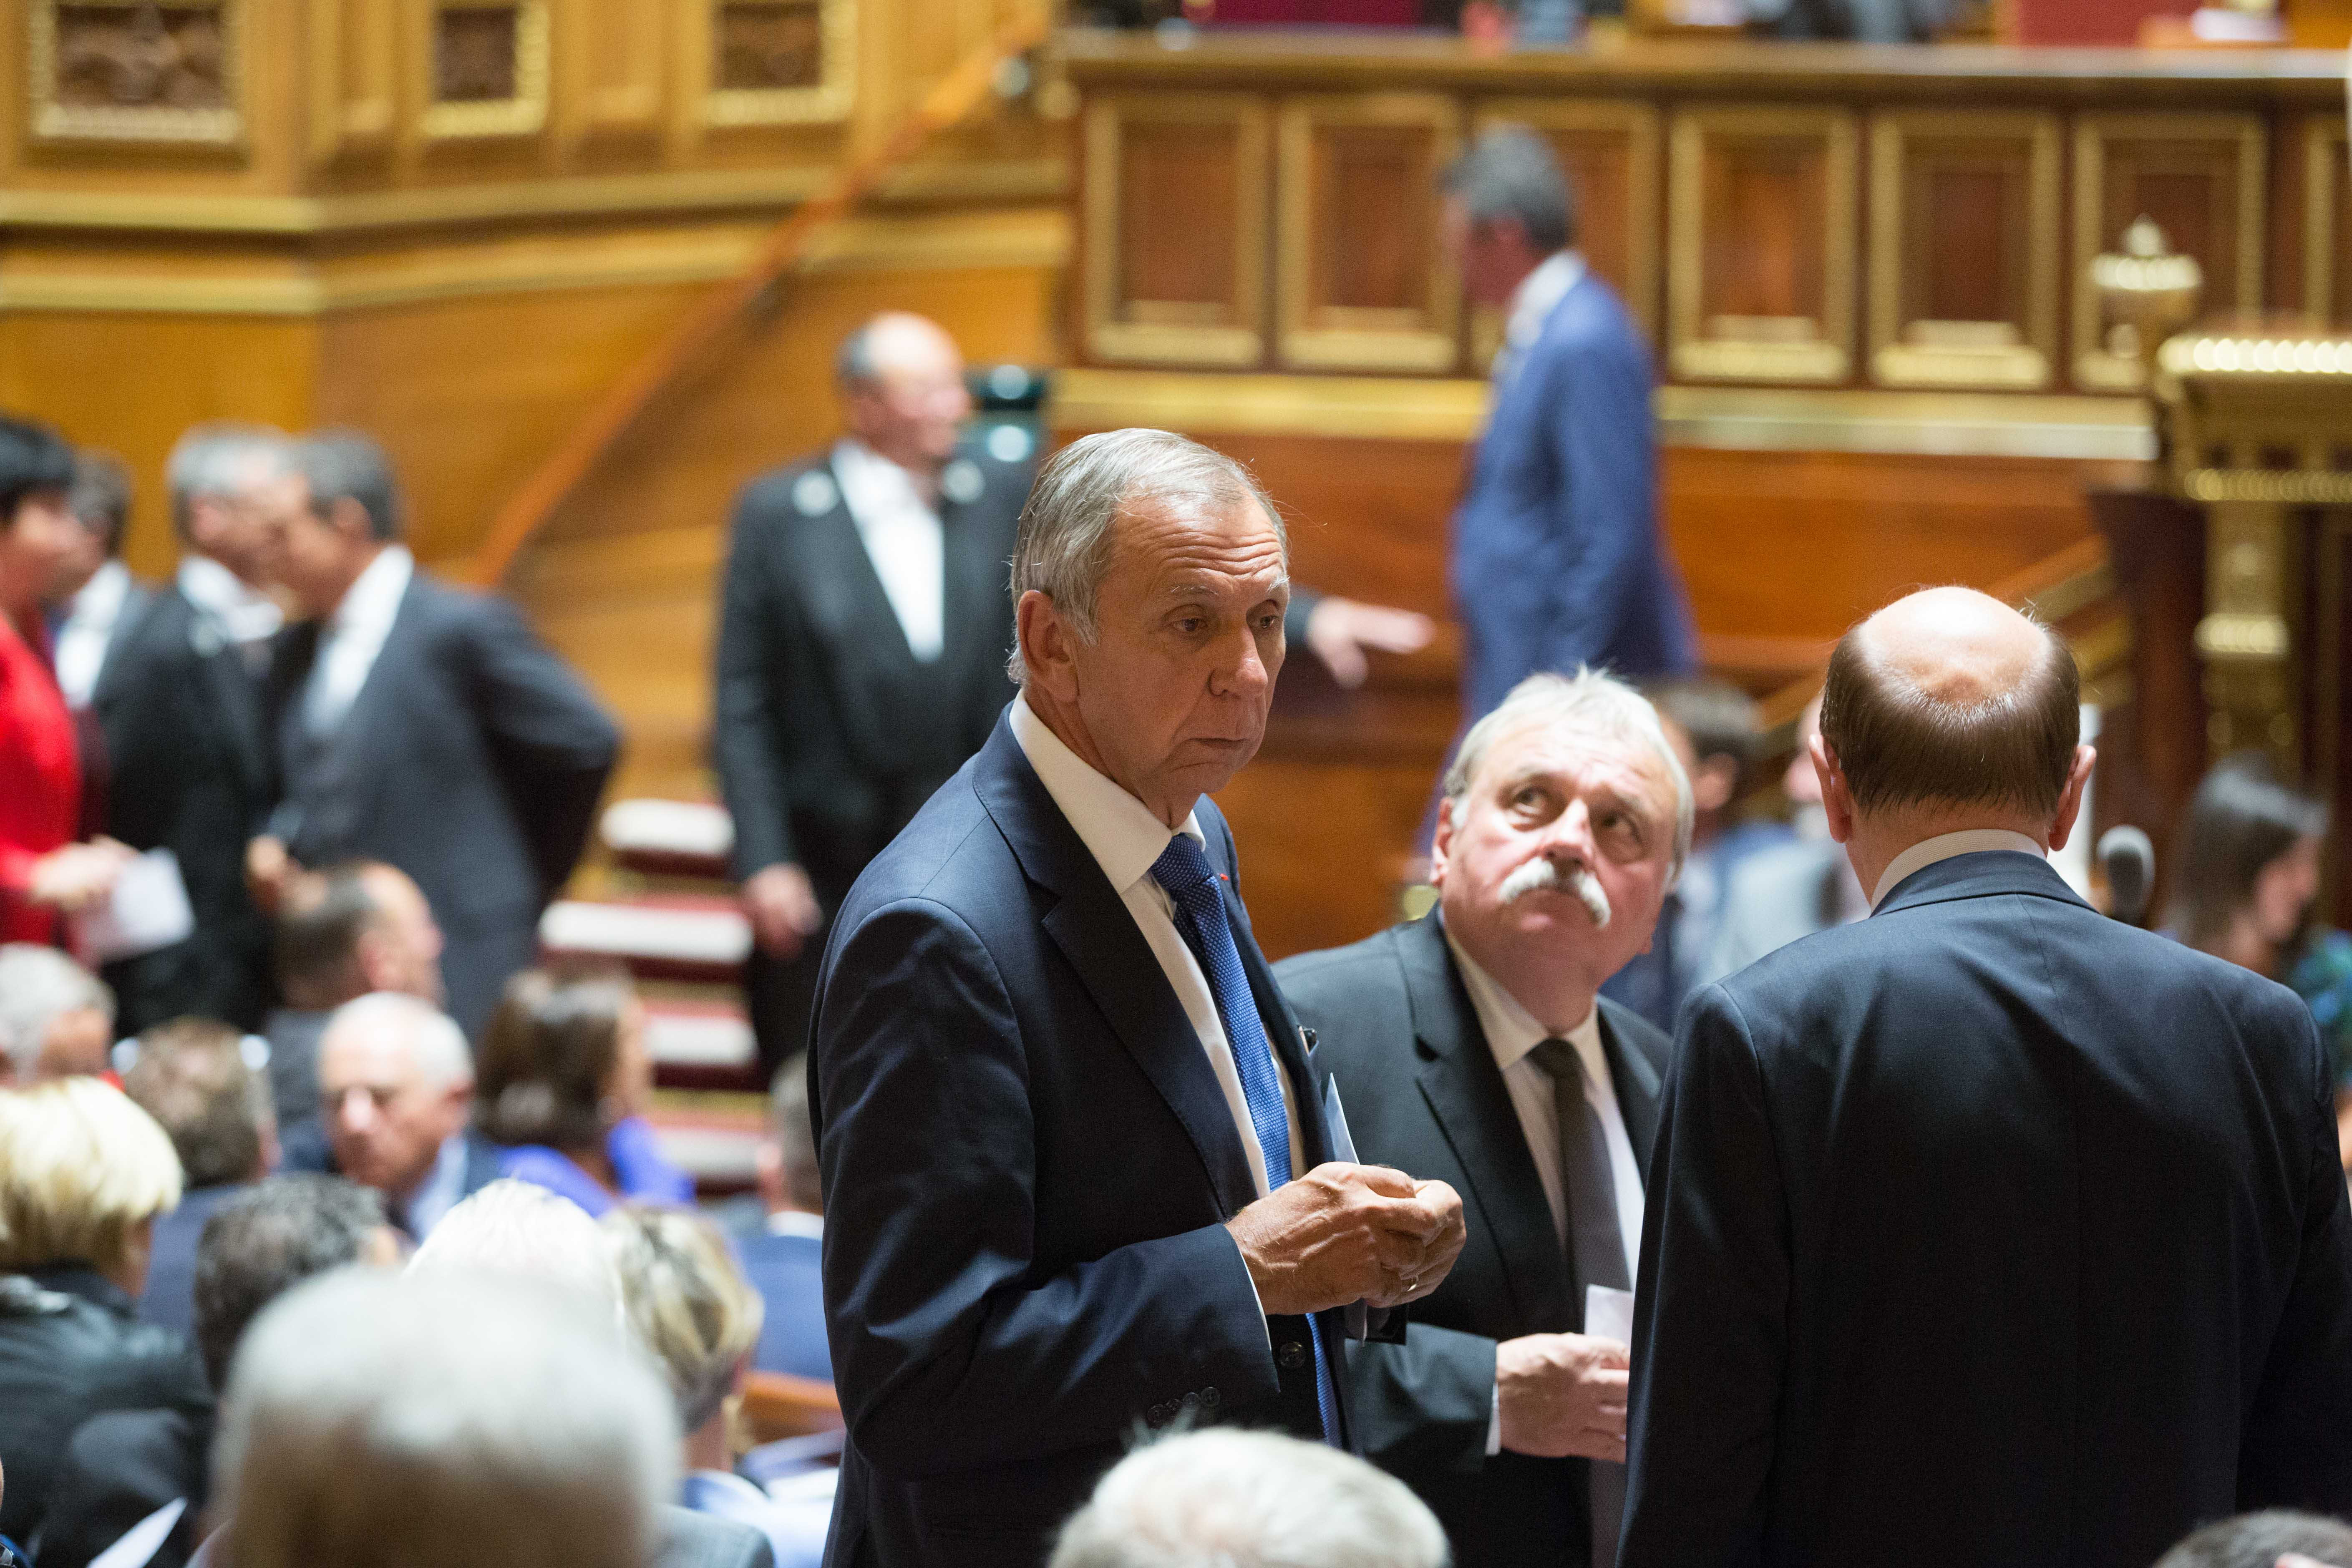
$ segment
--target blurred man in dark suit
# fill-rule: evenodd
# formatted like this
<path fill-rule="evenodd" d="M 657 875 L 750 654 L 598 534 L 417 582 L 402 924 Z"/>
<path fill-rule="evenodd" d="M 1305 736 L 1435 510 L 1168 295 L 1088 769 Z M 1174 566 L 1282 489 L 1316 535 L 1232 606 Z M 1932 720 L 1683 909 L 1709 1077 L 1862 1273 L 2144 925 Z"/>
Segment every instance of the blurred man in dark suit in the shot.
<path fill-rule="evenodd" d="M 270 674 L 269 729 L 278 776 L 278 804 L 253 859 L 264 884 L 284 881 L 283 856 L 311 868 L 357 857 L 384 860 L 415 879 L 448 941 L 442 965 L 452 1015 L 473 1035 L 486 1023 L 505 982 L 536 956 L 538 919 L 578 862 L 620 742 L 617 728 L 600 704 L 502 597 L 454 591 L 419 572 L 401 539 L 403 509 L 389 459 L 369 438 L 331 432 L 299 441 L 272 516 L 271 560 L 306 620 L 282 637 Z"/>
<path fill-rule="evenodd" d="M 320 1114 L 318 1059 L 320 1038 L 335 1009 L 367 994 L 382 992 L 411 995 L 438 1007 L 446 999 L 440 965 L 445 941 L 421 892 L 407 876 L 381 861 L 349 861 L 290 879 L 280 899 L 274 921 L 276 969 L 283 1005 L 271 1012 L 264 1032 L 270 1048 L 268 1078 L 280 1130 L 294 1129 Z"/>
<path fill-rule="evenodd" d="M 1161 1427 L 1180 1418 L 1274 1426 L 1344 1447 L 1353 1440 L 1339 1361 L 1344 1305 L 1393 1306 L 1433 1289 L 1462 1245 L 1460 1199 L 1444 1184 L 1333 1161 L 1318 1074 L 1249 930 L 1226 825 L 1208 800 L 1257 750 L 1282 658 L 1287 543 L 1269 504 L 1239 465 L 1179 437 L 1137 429 L 1080 438 L 1042 469 L 1013 552 L 1021 694 L 982 750 L 860 878 L 830 937 L 814 1031 L 812 1091 L 828 1214 L 824 1268 L 834 1366 L 849 1434 L 826 1560 L 833 1568 L 1036 1568 L 1058 1526 L 1142 1423 Z"/>
<path fill-rule="evenodd" d="M 1591 272 L 1577 251 L 1571 193 L 1548 144 L 1532 130 L 1507 126 L 1486 132 L 1445 174 L 1444 221 L 1471 299 L 1507 310 L 1504 342 L 1494 362 L 1495 403 L 1454 522 L 1453 588 L 1466 637 L 1464 679 L 1466 719 L 1483 716 L 1528 674 L 1591 667 L 1631 679 L 1687 673 L 1696 663 L 1691 622 L 1680 578 L 1662 542 L 1657 523 L 1651 361 L 1641 332 L 1612 289 Z"/>
<path fill-rule="evenodd" d="M 2031 1563 L 2139 1568 L 2198 1522 L 2266 1505 L 2352 1512 L 2352 1237 L 2326 1055 L 2303 1003 L 2286 988 L 2090 910 L 2045 861 L 2074 829 L 2094 754 L 2078 743 L 2078 670 L 2064 641 L 1984 595 L 1947 587 L 1910 595 L 1848 632 L 1831 660 L 1813 756 L 1830 826 L 1875 902 L 1870 919 L 1801 940 L 1694 997 L 1684 1015 L 1651 1169 L 1634 1338 L 1625 1568 L 1740 1563 L 1843 1568 L 1900 1560 L 1916 1568 Z"/>
<path fill-rule="evenodd" d="M 1626 1349 L 1622 1321 L 1588 1322 L 1588 1288 L 1630 1290 L 1668 1037 L 1599 993 L 1600 984 L 1646 946 L 1691 837 L 1691 787 L 1653 709 L 1638 693 L 1605 675 L 1531 676 L 1467 733 L 1448 773 L 1432 860 L 1439 910 L 1350 947 L 1285 960 L 1276 975 L 1316 1040 L 1318 1065 L 1333 1075 L 1360 1158 L 1444 1180 L 1462 1192 L 1471 1240 L 1444 1285 L 1417 1309 L 1405 1343 L 1353 1346 L 1348 1373 L 1366 1456 L 1410 1484 L 1444 1524 L 1457 1563 L 1489 1568 L 1605 1568 L 1613 1562 L 1622 1497 Z"/>
<path fill-rule="evenodd" d="M 195 923 L 186 942 L 107 966 L 128 1033 L 187 1014 L 213 1017 L 249 1029 L 258 1027 L 271 1003 L 268 927 L 246 884 L 245 845 L 270 806 L 272 767 L 262 714 L 262 682 L 281 612 L 267 593 L 269 491 L 286 479 L 289 449 L 279 433 L 255 426 L 204 424 L 184 434 L 166 464 L 172 511 L 184 554 L 178 571 L 109 660 L 93 703 L 113 784 L 108 795 L 108 832 L 137 850 L 170 849 L 177 859 Z"/>
<path fill-rule="evenodd" d="M 61 602 L 53 615 L 52 645 L 59 688 L 72 709 L 88 709 L 100 688 L 118 649 L 153 597 L 154 590 L 132 575 L 121 554 L 132 497 L 129 472 L 120 458 L 108 452 L 84 448 L 75 454 L 73 483 L 67 499 L 68 509 L 83 530 L 81 546 L 58 590 Z"/>
<path fill-rule="evenodd" d="M 123 1077 L 123 1089 L 165 1130 L 182 1163 L 184 1186 L 181 1203 L 154 1224 L 146 1284 L 138 1302 L 142 1319 L 190 1336 L 194 1330 L 194 1290 L 199 1239 L 211 1215 L 266 1176 L 279 1154 L 267 1082 L 245 1059 L 242 1036 L 232 1026 L 211 1020 L 184 1018 L 143 1031 L 134 1042 L 135 1057 Z"/>

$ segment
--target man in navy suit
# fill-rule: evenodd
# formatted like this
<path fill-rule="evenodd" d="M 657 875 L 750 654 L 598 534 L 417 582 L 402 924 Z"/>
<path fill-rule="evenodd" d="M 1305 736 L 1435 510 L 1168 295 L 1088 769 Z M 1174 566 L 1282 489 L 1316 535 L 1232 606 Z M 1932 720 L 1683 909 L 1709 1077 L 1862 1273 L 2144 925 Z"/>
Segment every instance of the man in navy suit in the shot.
<path fill-rule="evenodd" d="M 1239 465 L 1179 437 L 1130 429 L 1075 441 L 1043 468 L 1019 530 L 1013 564 L 1021 693 L 977 756 L 938 792 L 853 888 L 829 939 L 814 1025 L 812 1096 L 828 1213 L 824 1268 L 834 1368 L 849 1431 L 827 1559 L 830 1568 L 1037 1568 L 1053 1534 L 1140 1426 L 1234 1421 L 1351 1446 L 1339 1348 L 1348 1305 L 1389 1310 L 1434 1289 L 1464 1243 L 1461 1199 L 1449 1186 L 1332 1160 L 1318 1071 L 1249 931 L 1230 833 L 1209 800 L 1257 750 L 1282 658 L 1287 545 L 1273 509 Z"/>
<path fill-rule="evenodd" d="M 1465 721 L 1483 716 L 1528 674 L 1593 667 L 1633 679 L 1687 673 L 1696 665 L 1691 618 L 1679 576 L 1657 531 L 1651 363 L 1641 332 L 1614 292 L 1590 271 L 1576 250 L 1571 193 L 1548 145 L 1532 130 L 1504 126 L 1485 133 L 1445 174 L 1444 224 L 1471 299 L 1507 311 L 1504 343 L 1494 363 L 1495 405 L 1454 521 L 1453 589 L 1465 634 Z"/>
<path fill-rule="evenodd" d="M 1870 919 L 1801 939 L 1695 996 L 1685 1012 L 1650 1168 L 1633 1343 L 1623 1568 L 1726 1564 L 1956 1568 L 2000 1563 L 2137 1568 L 2200 1521 L 2269 1506 L 2352 1512 L 2352 1250 L 2327 1057 L 2299 999 L 2273 982 L 2096 914 L 2045 862 L 2074 829 L 2094 755 L 2078 742 L 2076 665 L 2063 640 L 1981 594 L 1938 588 L 1906 598 L 1846 634 L 1830 665 L 1814 759 L 1830 825 L 1875 904 Z"/>

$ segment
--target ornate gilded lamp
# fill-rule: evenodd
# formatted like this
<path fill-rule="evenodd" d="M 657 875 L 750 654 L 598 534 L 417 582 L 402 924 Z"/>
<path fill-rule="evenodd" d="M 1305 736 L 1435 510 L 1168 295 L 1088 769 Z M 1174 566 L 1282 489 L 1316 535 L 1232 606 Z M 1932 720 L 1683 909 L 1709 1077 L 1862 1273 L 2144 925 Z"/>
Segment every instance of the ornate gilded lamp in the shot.
<path fill-rule="evenodd" d="M 2171 251 L 2162 229 L 2144 215 L 2126 228 L 2119 251 L 2098 255 L 2091 264 L 2093 281 L 2098 292 L 2105 328 L 2105 345 L 2112 355 L 2139 362 L 2145 386 L 2160 343 L 2198 318 L 2203 279 L 2196 258 Z"/>

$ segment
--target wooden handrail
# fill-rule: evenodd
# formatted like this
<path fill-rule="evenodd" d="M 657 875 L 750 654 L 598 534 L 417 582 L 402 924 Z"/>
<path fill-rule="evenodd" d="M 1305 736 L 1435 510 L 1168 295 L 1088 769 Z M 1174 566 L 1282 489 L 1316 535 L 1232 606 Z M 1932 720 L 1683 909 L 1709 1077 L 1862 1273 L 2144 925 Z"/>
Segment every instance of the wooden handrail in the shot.
<path fill-rule="evenodd" d="M 780 280 L 799 267 L 815 233 L 856 207 L 890 173 L 933 136 L 961 122 L 984 101 L 1003 62 L 1044 43 L 1051 27 L 1046 7 L 1003 27 L 990 42 L 960 61 L 874 151 L 845 166 L 824 192 L 796 209 L 770 233 L 744 274 L 709 291 L 669 332 L 621 376 L 496 515 L 465 575 L 478 586 L 494 586 L 502 581 L 517 556 L 613 446 L 740 317 L 761 304 Z"/>

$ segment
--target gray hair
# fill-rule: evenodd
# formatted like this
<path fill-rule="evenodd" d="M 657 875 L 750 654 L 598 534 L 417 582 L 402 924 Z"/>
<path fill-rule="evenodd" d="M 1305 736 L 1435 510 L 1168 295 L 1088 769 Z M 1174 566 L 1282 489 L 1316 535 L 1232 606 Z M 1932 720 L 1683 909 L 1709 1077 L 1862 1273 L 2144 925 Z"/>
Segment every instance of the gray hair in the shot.
<path fill-rule="evenodd" d="M 1223 1428 L 1178 1435 L 1150 1445 L 1127 1458 L 1105 1476 L 1087 1504 L 1066 1525 L 1048 1568 L 1443 1568 L 1449 1559 L 1445 1536 L 1430 1510 L 1400 1482 L 1350 1455 L 1281 1435 Z"/>
<path fill-rule="evenodd" d="M 268 426 L 232 421 L 213 421 L 194 426 L 181 436 L 166 460 L 165 478 L 174 527 L 184 536 L 191 506 L 197 500 L 233 496 L 250 485 L 274 479 L 289 469 L 293 446 L 283 433 Z"/>
<path fill-rule="evenodd" d="M 1019 523 L 1009 585 L 1015 603 L 1031 589 L 1044 594 L 1086 641 L 1094 639 L 1099 586 L 1112 565 L 1117 521 L 1132 510 L 1223 513 L 1254 500 L 1273 524 L 1287 563 L 1287 536 L 1280 514 L 1249 470 L 1236 460 L 1179 435 L 1155 429 L 1132 428 L 1085 436 L 1056 452 L 1039 470 Z M 1025 661 L 1017 642 L 1008 660 L 1008 673 L 1016 683 L 1025 679 Z"/>
<path fill-rule="evenodd" d="M 1459 201 L 1473 224 L 1487 224 L 1505 219 L 1517 220 L 1538 253 L 1549 254 L 1573 243 L 1578 230 L 1573 195 L 1549 142 L 1526 126 L 1508 124 L 1487 130 L 1446 168 L 1441 181 L 1444 193 Z"/>
<path fill-rule="evenodd" d="M 87 1008 L 101 1012 L 111 1025 L 116 1014 L 116 1001 L 110 987 L 59 950 L 41 944 L 19 942 L 0 946 L 0 1083 L 28 1073 L 38 1057 L 43 1037 L 58 1016 Z"/>
<path fill-rule="evenodd" d="M 321 1047 L 341 1030 L 390 1033 L 404 1041 L 428 1087 L 436 1088 L 474 1080 L 475 1071 L 471 1049 L 459 1026 L 432 1004 L 403 993 L 373 992 L 342 1005 L 331 1015 L 320 1037 Z"/>
<path fill-rule="evenodd" d="M 552 1288 L 604 1314 L 618 1314 L 622 1300 L 618 1274 L 608 1245 L 597 1224 L 578 1205 L 549 1189 L 512 1178 L 499 1178 L 461 1201 L 436 1225 L 410 1261 L 413 1271 L 490 1272 L 526 1279 Z"/>
<path fill-rule="evenodd" d="M 1443 779 L 1445 799 L 1457 803 L 1467 793 L 1488 748 L 1504 734 L 1527 726 L 1557 727 L 1588 739 L 1648 747 L 1664 771 L 1674 793 L 1674 834 L 1670 873 L 1678 875 L 1689 850 L 1695 825 L 1695 803 L 1689 779 L 1651 702 L 1636 689 L 1606 672 L 1580 666 L 1573 677 L 1542 672 L 1521 679 L 1496 707 L 1476 721 L 1465 735 Z"/>
<path fill-rule="evenodd" d="M 326 430 L 304 437 L 292 447 L 291 468 L 309 484 L 310 511 L 325 520 L 338 502 L 348 499 L 356 502 L 369 519 L 371 535 L 378 541 L 397 541 L 404 532 L 403 506 L 392 462 L 381 445 L 368 436 L 353 430 Z"/>
<path fill-rule="evenodd" d="M 472 1274 L 406 1275 L 348 1267 L 299 1285 L 261 1311 L 235 1354 L 215 1454 L 215 1493 L 228 1519 L 225 1557 L 243 1568 L 302 1568 L 330 1563 L 399 1563 L 405 1568 L 639 1568 L 651 1558 L 662 1509 L 676 1483 L 680 1435 L 667 1392 L 612 1319 L 521 1281 Z"/>

